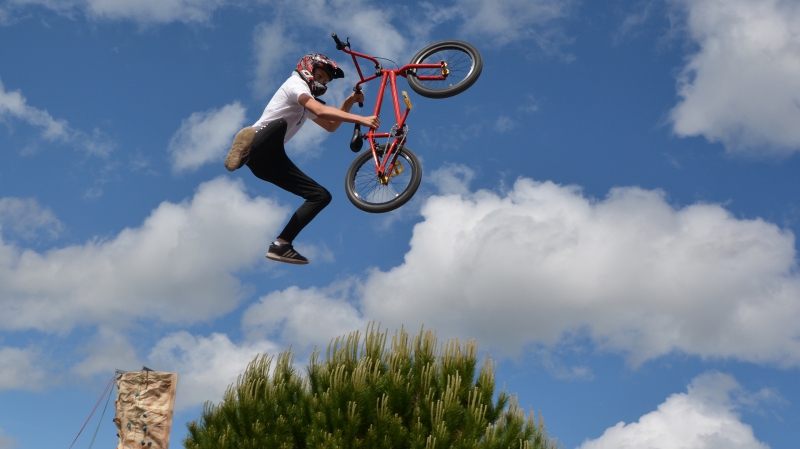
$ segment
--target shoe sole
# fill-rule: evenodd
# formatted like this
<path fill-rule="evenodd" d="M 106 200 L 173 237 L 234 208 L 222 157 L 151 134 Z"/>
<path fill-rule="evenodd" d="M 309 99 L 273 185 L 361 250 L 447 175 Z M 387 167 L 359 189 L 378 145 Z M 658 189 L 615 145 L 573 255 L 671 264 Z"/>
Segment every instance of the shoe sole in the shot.
<path fill-rule="evenodd" d="M 236 135 L 233 141 L 232 146 L 225 160 L 225 166 L 228 171 L 234 171 L 243 166 L 245 160 L 249 155 L 250 148 L 253 142 L 255 134 L 255 129 L 249 126 L 239 131 Z"/>
<path fill-rule="evenodd" d="M 310 262 L 294 259 L 288 258 L 272 253 L 267 253 L 266 256 L 269 259 L 276 261 L 292 264 L 307 264 Z"/>

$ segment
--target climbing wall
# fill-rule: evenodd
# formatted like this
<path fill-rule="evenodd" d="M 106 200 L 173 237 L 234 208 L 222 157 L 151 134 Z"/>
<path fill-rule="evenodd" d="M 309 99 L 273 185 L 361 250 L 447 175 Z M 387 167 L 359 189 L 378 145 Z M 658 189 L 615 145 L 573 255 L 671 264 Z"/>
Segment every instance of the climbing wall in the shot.
<path fill-rule="evenodd" d="M 117 381 L 118 394 L 114 421 L 118 430 L 119 441 L 117 449 L 168 449 L 177 383 L 178 374 L 143 370 L 139 372 L 130 372 L 121 374 Z"/>

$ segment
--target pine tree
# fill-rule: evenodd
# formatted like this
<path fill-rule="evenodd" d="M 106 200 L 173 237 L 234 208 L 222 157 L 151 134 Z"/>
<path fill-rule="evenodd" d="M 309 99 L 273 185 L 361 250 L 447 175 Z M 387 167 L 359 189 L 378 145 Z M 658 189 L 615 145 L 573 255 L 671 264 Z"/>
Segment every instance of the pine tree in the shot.
<path fill-rule="evenodd" d="M 265 355 L 256 358 L 227 390 L 222 401 L 216 405 L 207 403 L 199 419 L 188 424 L 189 432 L 183 443 L 187 449 L 273 449 L 362 449 L 556 449 L 559 443 L 548 436 L 540 414 L 537 422 L 532 411 L 526 416 L 515 398 L 502 390 L 494 401 L 494 364 L 487 354 L 478 370 L 477 345 L 473 340 L 463 344 L 457 339 L 446 342 L 438 351 L 435 332 L 422 330 L 412 339 L 403 328 L 394 334 L 387 350 L 388 333 L 370 324 L 362 338 L 360 331 L 331 340 L 324 362 L 315 350 L 304 378 L 294 368 L 291 349 L 278 355 L 272 372 L 273 358 Z"/>

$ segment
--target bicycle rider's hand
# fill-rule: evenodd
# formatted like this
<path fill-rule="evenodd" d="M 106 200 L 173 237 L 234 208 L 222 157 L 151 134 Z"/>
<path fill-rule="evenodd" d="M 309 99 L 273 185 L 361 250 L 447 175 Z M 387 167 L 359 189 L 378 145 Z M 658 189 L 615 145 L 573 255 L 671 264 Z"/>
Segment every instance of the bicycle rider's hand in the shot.
<path fill-rule="evenodd" d="M 363 103 L 364 101 L 364 96 L 363 92 L 357 91 L 359 92 L 354 92 L 350 94 L 346 101 L 350 102 L 350 104 Z"/>
<path fill-rule="evenodd" d="M 373 129 L 377 129 L 380 125 L 380 120 L 378 116 L 361 116 L 362 120 L 359 122 L 360 124 L 368 127 Z"/>

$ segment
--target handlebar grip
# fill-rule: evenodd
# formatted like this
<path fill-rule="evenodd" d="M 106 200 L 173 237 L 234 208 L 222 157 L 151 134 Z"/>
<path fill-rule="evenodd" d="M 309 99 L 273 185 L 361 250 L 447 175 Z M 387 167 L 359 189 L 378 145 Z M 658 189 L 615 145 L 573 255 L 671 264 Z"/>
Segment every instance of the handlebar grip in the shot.
<path fill-rule="evenodd" d="M 337 33 L 332 33 L 332 37 L 334 40 L 335 41 L 337 50 L 341 50 L 345 48 L 345 44 L 342 43 L 336 34 Z"/>
<path fill-rule="evenodd" d="M 361 92 L 362 90 L 361 86 L 359 85 L 353 88 L 354 93 L 355 92 Z M 363 102 L 358 102 L 359 107 L 362 108 L 363 108 Z"/>

